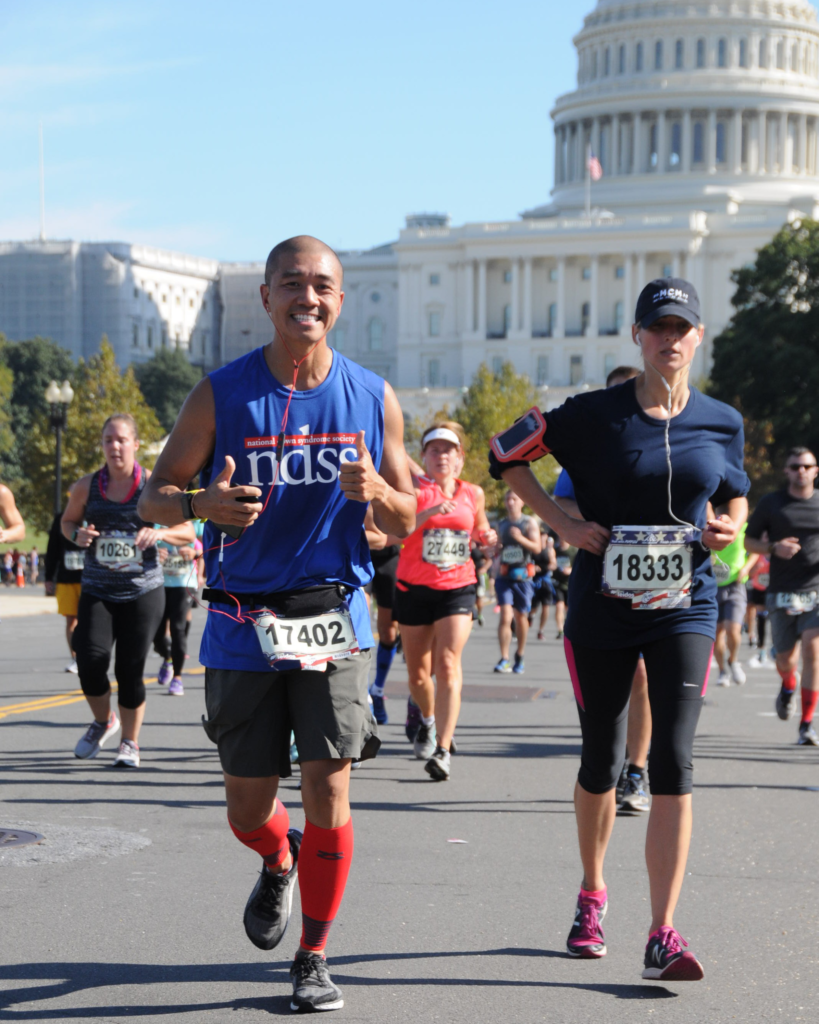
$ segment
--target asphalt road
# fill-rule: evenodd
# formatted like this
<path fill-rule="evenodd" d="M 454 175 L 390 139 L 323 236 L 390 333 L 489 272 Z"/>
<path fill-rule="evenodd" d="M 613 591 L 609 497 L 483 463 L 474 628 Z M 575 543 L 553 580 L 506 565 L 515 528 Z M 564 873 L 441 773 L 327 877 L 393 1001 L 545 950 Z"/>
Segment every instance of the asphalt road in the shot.
<path fill-rule="evenodd" d="M 347 1000 L 337 1018 L 358 1022 L 633 1022 L 816 1021 L 819 990 L 816 861 L 819 808 L 819 750 L 795 747 L 796 725 L 773 718 L 774 672 L 750 672 L 746 687 L 709 691 L 697 742 L 694 840 L 677 925 L 705 965 L 704 982 L 665 986 L 640 980 L 649 915 L 642 853 L 645 820 L 618 819 L 609 857 L 608 957 L 601 961 L 572 961 L 563 953 L 580 877 L 570 796 L 578 765 L 579 731 L 561 646 L 553 639 L 531 645 L 525 677 L 493 677 L 494 628 L 475 631 L 466 652 L 466 691 L 451 782 L 431 783 L 403 737 L 404 665 L 395 664 L 382 754 L 353 775 L 356 852 L 345 901 L 330 936 L 329 965 Z M 90 719 L 75 677 L 64 673 L 62 622 L 55 614 L 5 619 L 0 626 L 0 824 L 44 833 L 46 843 L 0 854 L 0 1021 L 255 1022 L 290 1014 L 287 968 L 298 941 L 298 896 L 292 926 L 279 949 L 268 955 L 251 946 L 242 929 L 242 910 L 258 871 L 258 858 L 237 843 L 227 827 L 218 760 L 201 727 L 203 677 L 194 656 L 205 613 L 195 619 L 185 698 L 175 699 L 150 684 L 140 772 L 110 772 L 111 751 L 88 763 L 74 760 L 72 749 Z M 295 777 L 282 788 L 294 825 L 303 821 Z"/>

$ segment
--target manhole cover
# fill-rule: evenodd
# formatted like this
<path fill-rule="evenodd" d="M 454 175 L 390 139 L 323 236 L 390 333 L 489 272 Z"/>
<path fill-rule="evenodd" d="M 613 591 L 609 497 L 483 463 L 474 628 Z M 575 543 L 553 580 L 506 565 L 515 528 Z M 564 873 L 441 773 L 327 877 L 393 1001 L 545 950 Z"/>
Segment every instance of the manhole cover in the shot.
<path fill-rule="evenodd" d="M 0 849 L 7 849 L 41 843 L 45 837 L 38 833 L 14 829 L 8 829 L 0 828 Z"/>

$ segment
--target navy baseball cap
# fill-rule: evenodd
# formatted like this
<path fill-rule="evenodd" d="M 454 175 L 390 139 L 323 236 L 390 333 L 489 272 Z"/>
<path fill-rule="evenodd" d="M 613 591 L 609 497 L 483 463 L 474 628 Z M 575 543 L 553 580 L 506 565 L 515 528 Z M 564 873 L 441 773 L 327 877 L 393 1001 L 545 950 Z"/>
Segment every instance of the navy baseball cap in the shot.
<path fill-rule="evenodd" d="M 663 316 L 673 315 L 683 318 L 696 328 L 701 322 L 699 297 L 692 283 L 679 278 L 668 277 L 653 280 L 644 287 L 638 299 L 635 312 L 635 322 L 646 328 Z"/>

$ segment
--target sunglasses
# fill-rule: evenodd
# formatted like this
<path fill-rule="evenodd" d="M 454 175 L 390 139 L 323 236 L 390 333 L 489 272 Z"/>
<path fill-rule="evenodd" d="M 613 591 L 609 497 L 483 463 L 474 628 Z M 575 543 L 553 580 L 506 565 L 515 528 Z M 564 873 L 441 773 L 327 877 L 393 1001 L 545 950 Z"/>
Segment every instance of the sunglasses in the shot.
<path fill-rule="evenodd" d="M 813 468 L 816 468 L 817 462 L 812 464 L 792 464 L 785 467 L 786 469 L 794 472 L 798 472 L 799 470 L 803 470 L 807 471 Z"/>

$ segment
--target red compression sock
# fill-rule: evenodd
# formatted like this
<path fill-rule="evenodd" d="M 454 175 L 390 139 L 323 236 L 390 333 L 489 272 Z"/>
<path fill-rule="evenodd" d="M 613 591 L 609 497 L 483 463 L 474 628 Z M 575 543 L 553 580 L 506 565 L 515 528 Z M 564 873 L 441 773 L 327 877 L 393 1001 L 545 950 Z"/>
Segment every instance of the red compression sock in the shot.
<path fill-rule="evenodd" d="M 806 690 L 803 683 L 801 690 L 802 712 L 801 723 L 812 723 L 815 710 L 819 701 L 819 690 Z"/>
<path fill-rule="evenodd" d="M 243 832 L 239 830 L 228 820 L 234 834 L 244 845 L 258 853 L 264 860 L 266 865 L 272 870 L 279 866 L 286 858 L 290 851 L 287 835 L 289 827 L 289 815 L 284 805 L 277 798 L 274 812 L 269 821 L 256 830 L 249 832 Z"/>
<path fill-rule="evenodd" d="M 792 693 L 796 688 L 797 683 L 795 670 L 790 672 L 784 673 L 780 672 L 782 680 L 782 685 L 785 690 Z"/>
<path fill-rule="evenodd" d="M 299 884 L 301 896 L 303 924 L 301 946 L 305 949 L 317 952 L 323 952 L 331 925 L 338 911 L 344 892 L 352 858 L 354 843 L 352 818 L 345 825 L 334 829 L 322 829 L 307 821 L 299 854 Z"/>

